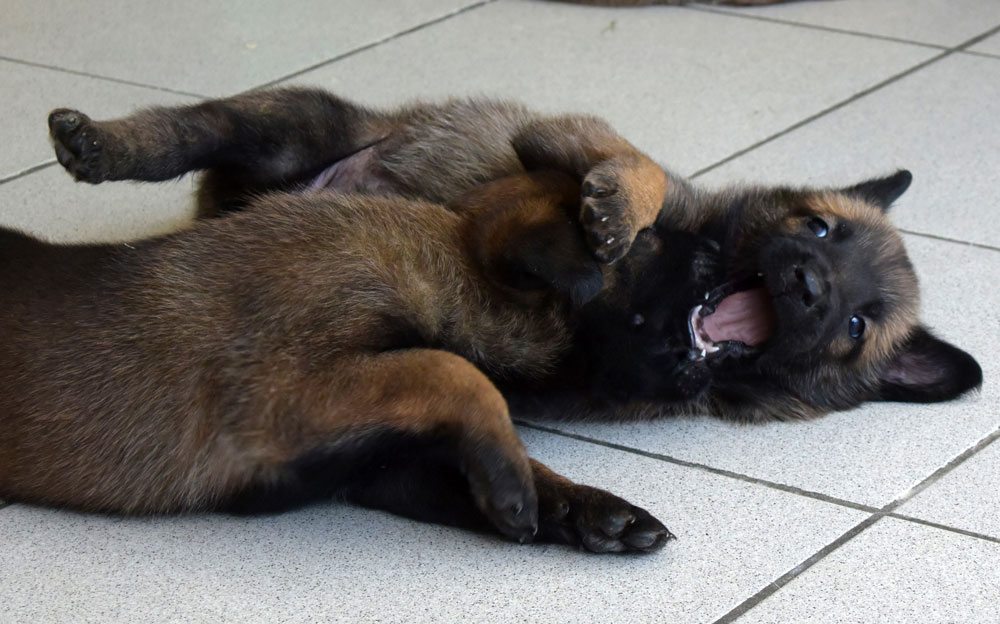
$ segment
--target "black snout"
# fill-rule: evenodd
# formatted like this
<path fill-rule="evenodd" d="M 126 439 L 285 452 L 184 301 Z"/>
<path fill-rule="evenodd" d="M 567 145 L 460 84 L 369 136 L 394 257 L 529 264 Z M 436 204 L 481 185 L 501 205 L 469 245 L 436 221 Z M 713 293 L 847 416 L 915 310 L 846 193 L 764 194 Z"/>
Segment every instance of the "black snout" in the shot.
<path fill-rule="evenodd" d="M 793 269 L 794 277 L 794 281 L 791 280 L 801 292 L 803 304 L 808 308 L 816 305 L 822 301 L 826 296 L 828 289 L 826 281 L 817 267 L 808 265 L 803 266 L 795 266 Z"/>

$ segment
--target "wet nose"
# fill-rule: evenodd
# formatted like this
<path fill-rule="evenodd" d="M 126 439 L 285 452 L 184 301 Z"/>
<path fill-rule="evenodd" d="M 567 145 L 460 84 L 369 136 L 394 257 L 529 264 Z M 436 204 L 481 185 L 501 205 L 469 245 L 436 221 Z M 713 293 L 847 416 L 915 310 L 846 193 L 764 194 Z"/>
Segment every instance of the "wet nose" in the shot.
<path fill-rule="evenodd" d="M 806 307 L 812 307 L 822 300 L 827 291 L 826 282 L 821 276 L 815 267 L 809 266 L 797 266 L 794 270 L 795 280 L 801 289 L 803 302 Z"/>

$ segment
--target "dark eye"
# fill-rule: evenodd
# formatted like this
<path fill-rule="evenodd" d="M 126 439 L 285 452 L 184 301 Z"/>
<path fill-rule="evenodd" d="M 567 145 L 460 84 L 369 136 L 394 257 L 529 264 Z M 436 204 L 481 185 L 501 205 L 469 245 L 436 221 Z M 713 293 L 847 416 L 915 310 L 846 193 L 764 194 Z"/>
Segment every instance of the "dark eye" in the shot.
<path fill-rule="evenodd" d="M 865 331 L 866 327 L 866 322 L 861 316 L 855 315 L 849 319 L 849 334 L 851 338 L 856 340 L 861 338 Z"/>
<path fill-rule="evenodd" d="M 811 217 L 807 223 L 808 226 L 817 238 L 825 238 L 829 232 L 829 226 L 825 221 L 817 217 Z"/>

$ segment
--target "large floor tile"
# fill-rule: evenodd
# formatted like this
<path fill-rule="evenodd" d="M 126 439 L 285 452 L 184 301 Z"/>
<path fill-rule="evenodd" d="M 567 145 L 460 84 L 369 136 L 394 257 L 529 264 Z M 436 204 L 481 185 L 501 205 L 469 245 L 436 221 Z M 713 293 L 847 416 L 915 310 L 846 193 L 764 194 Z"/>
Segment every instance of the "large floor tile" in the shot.
<path fill-rule="evenodd" d="M 93 186 L 75 182 L 57 165 L 0 185 L 0 226 L 18 229 L 48 240 L 63 242 L 99 242 L 126 241 L 174 231 L 188 223 L 193 213 L 193 182 L 191 177 L 161 184 L 109 183 Z"/>
<path fill-rule="evenodd" d="M 978 52 L 1000 56 L 1000 34 L 998 34 L 990 37 L 970 48 L 971 51 Z"/>
<path fill-rule="evenodd" d="M 709 173 L 704 180 L 714 183 L 737 181 L 837 184 L 857 181 L 862 177 L 904 167 L 913 170 L 915 182 L 894 211 L 895 223 L 912 230 L 1000 247 L 1000 221 L 996 218 L 999 196 L 995 173 L 1000 167 L 1000 134 L 991 121 L 1000 117 L 1000 62 L 991 58 L 956 54 L 749 153 Z"/>
<path fill-rule="evenodd" d="M 660 553 L 646 557 L 592 556 L 557 546 L 519 546 L 446 528 L 421 525 L 384 514 L 331 504 L 277 517 L 254 519 L 207 517 L 114 520 L 14 506 L 0 511 L 0 604 L 26 622 L 331 622 L 645 622 L 658 621 L 711 622 L 862 519 L 863 513 L 657 461 L 529 431 L 525 437 L 531 452 L 573 478 L 610 488 L 661 516 L 680 537 Z"/>
<path fill-rule="evenodd" d="M 928 405 L 870 403 L 854 411 L 838 413 L 811 422 L 754 426 L 735 425 L 709 418 L 669 419 L 657 422 L 629 424 L 560 423 L 559 428 L 612 442 L 705 464 L 878 507 L 888 503 L 1000 426 L 1000 387 L 995 381 L 1000 374 L 1000 292 L 990 286 L 1000 280 L 1000 253 L 908 235 L 907 244 L 922 280 L 925 318 L 942 335 L 973 353 L 983 366 L 986 383 L 982 393 L 952 403 Z"/>
<path fill-rule="evenodd" d="M 97 118 L 118 116 L 129 112 L 140 106 L 184 103 L 192 99 L 152 89 L 147 89 L 40 68 L 0 60 L 0 92 L 17 96 L 4 97 L 3 114 L 0 119 L 0 179 L 55 158 L 48 140 L 47 116 L 50 110 L 57 107 L 69 107 L 81 109 Z M 0 42 L 5 37 L 5 27 L 0 24 Z"/>
<path fill-rule="evenodd" d="M 934 50 L 670 7 L 651 7 L 641 10 L 589 8 L 558 3 L 512 1 L 491 4 L 297 78 L 294 82 L 316 84 L 375 105 L 395 104 L 413 98 L 441 98 L 454 95 L 485 94 L 519 99 L 544 110 L 593 112 L 609 118 L 621 132 L 660 159 L 683 172 L 694 171 L 927 58 Z"/>
<path fill-rule="evenodd" d="M 899 520 L 883 519 L 741 617 L 740 624 L 786 624 L 792 622 L 843 624 L 899 623 L 916 624 L 969 623 L 984 624 L 1000 621 L 1000 601 L 997 596 L 1000 585 L 1000 547 L 992 543 Z"/>
<path fill-rule="evenodd" d="M 1000 24 L 1000 4 L 992 0 L 893 0 L 818 0 L 814 1 L 738 10 L 741 14 L 762 16 L 814 25 L 951 47 L 964 42 Z"/>
<path fill-rule="evenodd" d="M 55 0 L 17 0 L 5 4 L 0 30 L 0 55 L 206 95 L 218 95 L 246 89 L 307 67 L 473 4 L 473 0 L 406 0 L 399 2 L 373 2 L 369 0 L 309 0 L 292 4 L 253 0 L 236 4 L 222 0 L 180 0 L 176 2 L 98 0 L 78 6 Z"/>
<path fill-rule="evenodd" d="M 994 442 L 900 508 L 900 513 L 967 530 L 1000 538 L 1000 490 L 995 483 L 1000 472 L 1000 442 Z"/>

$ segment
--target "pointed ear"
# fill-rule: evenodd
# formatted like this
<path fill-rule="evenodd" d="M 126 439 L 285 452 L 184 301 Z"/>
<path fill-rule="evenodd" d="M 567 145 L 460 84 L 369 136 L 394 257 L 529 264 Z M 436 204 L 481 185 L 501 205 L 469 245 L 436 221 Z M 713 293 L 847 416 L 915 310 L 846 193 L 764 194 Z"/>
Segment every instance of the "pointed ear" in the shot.
<path fill-rule="evenodd" d="M 887 177 L 873 179 L 842 190 L 843 193 L 860 198 L 886 211 L 909 187 L 912 181 L 912 174 L 907 170 L 899 170 L 895 173 Z"/>
<path fill-rule="evenodd" d="M 921 326 L 914 333 L 886 369 L 881 372 L 877 400 L 925 403 L 939 402 L 954 399 L 982 384 L 982 369 L 973 357 L 964 351 L 934 336 Z"/>

